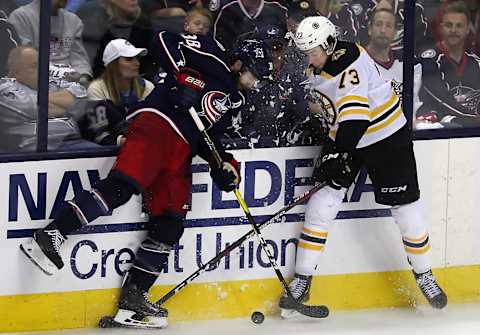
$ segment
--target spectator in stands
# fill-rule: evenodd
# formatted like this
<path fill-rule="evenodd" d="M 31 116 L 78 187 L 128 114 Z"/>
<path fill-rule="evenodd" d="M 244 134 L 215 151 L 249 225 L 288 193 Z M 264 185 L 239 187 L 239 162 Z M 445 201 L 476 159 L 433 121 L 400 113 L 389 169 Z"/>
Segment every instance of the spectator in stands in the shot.
<path fill-rule="evenodd" d="M 4 15 L 3 17 L 0 11 L 0 46 L 1 44 L 0 52 L 0 78 L 5 76 L 7 73 L 7 62 L 8 56 L 11 50 L 19 45 L 20 41 L 15 29 L 7 20 L 7 19 Z"/>
<path fill-rule="evenodd" d="M 85 26 L 83 37 L 90 59 L 93 64 L 93 73 L 95 78 L 99 77 L 104 70 L 102 58 L 105 47 L 112 40 L 120 38 L 125 39 L 137 47 L 142 48 L 149 48 L 153 37 L 153 29 L 150 20 L 143 15 L 138 0 L 106 0 L 103 2 L 91 1 L 87 3 L 79 9 L 78 14 Z M 152 80 L 156 73 L 156 66 L 153 59 L 148 55 L 141 59 L 140 66 L 140 73 L 145 77 Z"/>
<path fill-rule="evenodd" d="M 91 68 L 88 57 L 82 42 L 82 37 L 83 25 L 80 19 L 74 14 L 63 9 L 67 0 L 51 0 L 52 6 L 50 45 L 50 61 L 55 64 L 67 65 L 72 67 L 79 75 L 79 80 L 82 84 L 87 85 L 91 78 Z M 32 46 L 38 50 L 39 46 L 40 0 L 33 0 L 31 3 L 20 7 L 10 14 L 9 21 L 14 26 L 22 41 L 22 44 Z"/>
<path fill-rule="evenodd" d="M 443 38 L 443 34 L 442 19 L 444 15 L 446 8 L 452 3 L 459 1 L 460 0 L 444 0 L 441 4 L 437 3 L 435 15 L 434 15 L 431 23 L 429 32 L 433 39 L 434 43 L 440 42 Z M 479 10 L 477 0 L 470 1 L 466 0 L 468 1 L 463 1 L 469 10 L 471 19 L 468 25 L 468 32 L 465 43 L 465 49 L 468 51 L 474 51 L 476 42 L 476 23 L 477 11 Z"/>
<path fill-rule="evenodd" d="M 142 78 L 139 74 L 139 69 L 140 65 L 139 58 L 147 55 L 147 49 L 141 48 L 137 48 L 125 39 L 116 39 L 109 42 L 104 51 L 103 56 L 103 61 L 105 70 L 100 78 L 93 81 L 88 89 L 88 98 L 91 100 L 111 100 L 114 104 L 123 108 L 127 109 L 137 102 L 145 99 L 153 89 L 154 85 L 149 81 Z"/>
<path fill-rule="evenodd" d="M 223 6 L 219 12 L 216 20 L 214 24 L 214 39 L 227 50 L 230 50 L 237 40 L 243 36 L 255 31 L 259 31 L 263 26 L 275 26 L 282 31 L 286 31 L 287 8 L 281 5 L 277 2 L 273 2 L 262 0 L 235 0 Z"/>
<path fill-rule="evenodd" d="M 376 63 L 382 77 L 388 80 L 394 80 L 394 88 L 396 88 L 397 94 L 401 95 L 401 86 L 403 74 L 403 63 L 401 57 L 394 55 L 399 51 L 392 51 L 391 45 L 396 35 L 396 27 L 395 16 L 392 10 L 385 8 L 381 8 L 374 11 L 368 26 L 369 43 L 366 47 L 366 50 Z"/>
<path fill-rule="evenodd" d="M 370 23 L 373 15 L 377 9 L 387 9 L 392 10 L 396 18 L 396 35 L 392 42 L 392 50 L 395 51 L 395 56 L 402 57 L 401 51 L 403 50 L 404 20 L 404 6 L 405 0 L 354 0 L 347 3 L 356 16 L 356 20 L 358 25 L 358 35 L 357 39 L 360 44 L 365 45 L 369 44 L 369 37 L 368 32 Z M 423 4 L 424 0 L 415 0 L 415 43 L 420 49 L 426 42 L 428 45 L 427 36 L 427 30 L 428 26 L 425 14 L 425 9 Z"/>
<path fill-rule="evenodd" d="M 423 104 L 417 113 L 417 123 L 428 122 L 433 123 L 440 122 L 443 127 L 480 126 L 480 120 L 479 116 L 480 110 L 480 60 L 477 56 L 466 51 L 465 44 L 469 29 L 470 11 L 463 1 L 449 3 L 446 7 L 442 20 L 442 39 L 435 48 L 424 51 L 421 55 L 421 62 L 423 70 L 422 86 L 420 94 Z"/>
<path fill-rule="evenodd" d="M 202 8 L 202 0 L 143 0 L 141 3 L 142 11 L 146 13 L 153 24 L 156 31 L 165 30 L 176 33 L 181 33 L 184 28 L 184 22 L 188 12 L 195 8 Z"/>
<path fill-rule="evenodd" d="M 0 126 L 2 130 L 2 141 L 0 141 L 0 152 L 33 151 L 36 147 L 37 111 L 38 54 L 37 50 L 28 46 L 22 46 L 12 50 L 8 58 L 9 78 L 0 79 Z M 86 92 L 84 87 L 77 83 L 73 83 L 68 87 L 50 92 L 48 110 L 49 117 L 48 126 L 48 149 L 78 149 L 98 147 L 95 144 L 82 140 L 75 120 L 74 121 L 77 99 L 86 98 Z"/>
<path fill-rule="evenodd" d="M 184 29 L 185 32 L 192 34 L 207 35 L 209 32 L 213 22 L 213 18 L 211 13 L 207 9 L 201 8 L 195 8 L 188 12 L 185 18 Z"/>
<path fill-rule="evenodd" d="M 358 33 L 358 24 L 355 16 L 348 3 L 340 0 L 310 0 L 318 15 L 325 16 L 336 26 L 338 38 L 341 40 L 356 42 Z"/>
<path fill-rule="evenodd" d="M 103 56 L 103 61 L 106 69 L 100 78 L 92 82 L 88 89 L 88 99 L 101 102 L 97 103 L 90 103 L 86 110 L 86 114 L 80 123 L 84 137 L 96 143 L 103 145 L 116 145 L 121 143 L 126 127 L 126 118 L 127 110 L 146 98 L 155 87 L 152 83 L 140 77 L 139 72 L 140 63 L 138 57 L 147 55 L 147 50 L 135 47 L 124 39 L 117 39 L 110 42 L 105 49 Z"/>

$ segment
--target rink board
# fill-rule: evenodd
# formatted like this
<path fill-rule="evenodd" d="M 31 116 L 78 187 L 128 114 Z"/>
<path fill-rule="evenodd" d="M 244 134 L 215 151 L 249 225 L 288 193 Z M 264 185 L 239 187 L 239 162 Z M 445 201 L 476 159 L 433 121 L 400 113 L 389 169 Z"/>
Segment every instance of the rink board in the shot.
<path fill-rule="evenodd" d="M 147 217 L 141 211 L 141 198 L 135 197 L 108 217 L 98 219 L 78 234 L 70 236 L 64 247 L 65 268 L 55 277 L 46 277 L 19 254 L 18 244 L 48 222 L 62 202 L 106 175 L 115 158 L 93 158 L 1 164 L 0 183 L 5 191 L 1 195 L 1 248 L 4 268 L 0 282 L 0 332 L 30 330 L 88 327 L 95 326 L 100 316 L 113 312 L 123 273 L 131 263 L 136 247 L 145 234 L 143 224 Z M 425 303 L 416 290 L 403 252 L 401 239 L 388 209 L 375 203 L 369 179 L 363 172 L 348 194 L 329 237 L 312 292 L 312 303 L 325 303 L 335 310 L 409 305 L 414 301 Z M 439 279 L 444 285 L 452 302 L 473 301 L 479 296 L 480 264 L 479 248 L 474 243 L 480 236 L 478 224 L 478 173 L 480 144 L 478 139 L 458 139 L 415 142 L 422 194 L 427 212 L 432 244 L 432 261 Z M 173 320 L 228 318 L 245 316 L 256 310 L 276 314 L 276 303 L 282 289 L 256 239 L 251 239 L 225 259 L 216 268 L 206 272 L 166 304 Z M 222 193 L 212 186 L 205 161 L 195 160 L 193 166 L 192 208 L 187 217 L 185 234 L 171 256 L 167 270 L 159 279 L 153 292 L 155 297 L 159 297 L 190 274 L 199 266 L 250 229 L 232 195 Z M 318 148 L 261 149 L 236 151 L 235 155 L 241 163 L 243 178 L 241 190 L 254 215 L 260 221 L 281 208 L 293 198 L 311 187 L 310 173 Z M 265 229 L 264 234 L 284 274 L 291 277 L 295 252 L 295 243 L 303 218 L 304 206 L 297 206 L 284 220 Z"/>

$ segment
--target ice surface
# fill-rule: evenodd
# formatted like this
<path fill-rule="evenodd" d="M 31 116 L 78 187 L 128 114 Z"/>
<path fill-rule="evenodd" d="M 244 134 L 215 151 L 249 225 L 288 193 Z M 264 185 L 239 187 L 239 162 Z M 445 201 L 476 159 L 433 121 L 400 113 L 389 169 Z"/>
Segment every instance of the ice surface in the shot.
<path fill-rule="evenodd" d="M 389 309 L 348 312 L 333 312 L 328 319 L 317 320 L 300 317 L 284 321 L 277 316 L 267 316 L 263 324 L 259 325 L 253 324 L 249 318 L 229 320 L 183 322 L 172 323 L 168 329 L 144 331 L 124 329 L 111 329 L 107 330 L 95 329 L 87 329 L 56 332 L 20 333 L 24 335 L 42 334 L 57 335 L 103 335 L 107 334 L 118 335 L 136 335 L 151 334 L 174 335 L 264 335 L 268 334 L 277 335 L 328 335 L 332 334 L 339 335 L 403 335 L 407 334 L 432 335 L 472 335 L 480 334 L 480 304 L 449 305 L 445 311 L 434 311 L 426 307 L 417 310 L 409 309 Z"/>

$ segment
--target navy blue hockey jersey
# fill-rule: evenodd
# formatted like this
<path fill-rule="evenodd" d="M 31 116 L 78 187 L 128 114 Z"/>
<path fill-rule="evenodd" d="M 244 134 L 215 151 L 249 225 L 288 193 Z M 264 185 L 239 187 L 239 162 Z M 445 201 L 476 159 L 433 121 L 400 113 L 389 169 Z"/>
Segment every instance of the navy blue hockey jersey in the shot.
<path fill-rule="evenodd" d="M 420 92 L 420 98 L 423 104 L 417 112 L 417 115 L 427 114 L 433 111 L 437 113 L 440 122 L 447 123 L 451 122 L 466 126 L 478 126 L 480 122 L 480 86 L 479 80 L 480 76 L 480 60 L 476 55 L 465 52 L 459 64 L 450 57 L 447 51 L 440 42 L 435 48 L 427 50 L 422 53 L 420 60 L 422 67 L 423 74 L 422 79 L 422 86 Z"/>
<path fill-rule="evenodd" d="M 162 83 L 158 83 L 148 98 L 130 113 L 131 117 L 141 112 L 153 109 L 158 110 L 160 116 L 166 119 L 172 126 L 189 144 L 193 155 L 205 149 L 205 143 L 199 132 L 188 111 L 178 109 L 179 97 L 175 75 L 183 66 L 196 70 L 202 74 L 205 84 L 202 97 L 196 107 L 197 113 L 203 117 L 207 117 L 213 125 L 209 132 L 214 139 L 222 136 L 231 121 L 231 117 L 224 117 L 226 113 L 231 113 L 244 103 L 244 97 L 237 87 L 235 77 L 230 71 L 225 53 L 218 47 L 211 37 L 196 35 L 176 34 L 163 31 L 157 34 L 150 52 L 154 54 L 155 59 L 167 73 Z"/>

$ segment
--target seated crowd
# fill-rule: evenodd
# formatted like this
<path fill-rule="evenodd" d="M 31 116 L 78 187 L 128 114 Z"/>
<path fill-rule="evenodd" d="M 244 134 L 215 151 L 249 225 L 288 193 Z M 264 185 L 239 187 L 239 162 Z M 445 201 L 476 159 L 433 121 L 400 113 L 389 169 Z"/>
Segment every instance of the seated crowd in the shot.
<path fill-rule="evenodd" d="M 277 1 L 257 0 L 51 0 L 51 17 L 48 124 L 48 148 L 62 150 L 96 148 L 106 145 L 121 145 L 127 123 L 125 119 L 128 109 L 146 98 L 164 76 L 151 51 L 151 43 L 156 33 L 165 30 L 181 33 L 208 35 L 228 52 L 245 39 L 262 40 L 267 46 L 273 61 L 273 74 L 250 92 L 245 106 L 232 120 L 232 125 L 224 136 L 228 147 L 312 145 L 320 143 L 327 134 L 322 103 L 302 85 L 308 75 L 306 59 L 294 46 L 291 36 L 299 22 L 307 16 L 320 15 L 328 17 L 336 26 L 339 39 L 357 42 L 371 55 L 383 77 L 391 82 L 392 88 L 401 95 L 403 78 L 403 60 L 404 0 L 281 0 Z M 477 1 L 459 0 L 416 0 L 415 8 L 414 128 L 480 127 L 480 6 Z M 0 152 L 34 151 L 36 144 L 37 96 L 40 0 L 2 0 L 0 6 L 0 94 L 0 124 L 4 138 Z"/>

